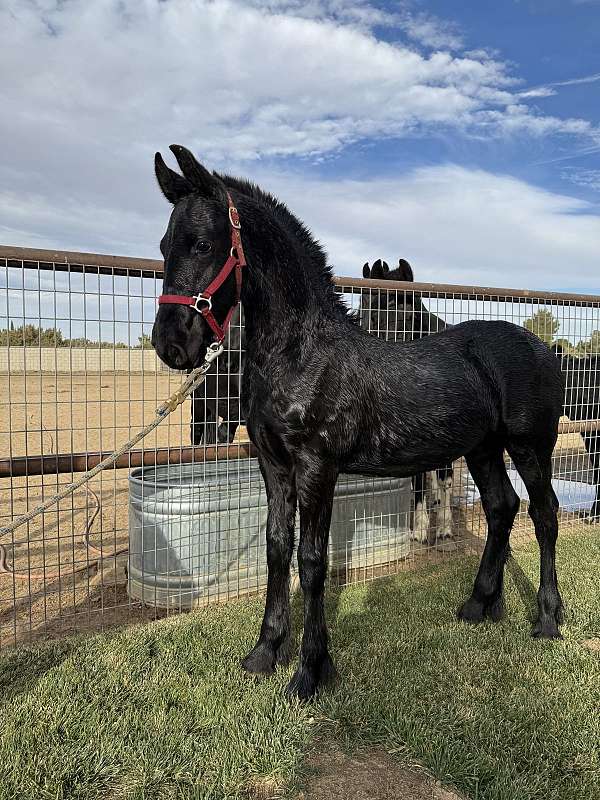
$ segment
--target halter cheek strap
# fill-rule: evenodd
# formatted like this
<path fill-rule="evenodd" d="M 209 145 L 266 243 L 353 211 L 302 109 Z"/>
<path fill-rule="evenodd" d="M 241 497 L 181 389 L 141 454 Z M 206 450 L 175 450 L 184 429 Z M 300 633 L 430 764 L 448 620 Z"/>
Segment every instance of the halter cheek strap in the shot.
<path fill-rule="evenodd" d="M 232 317 L 240 301 L 242 281 L 242 269 L 246 264 L 241 237 L 241 228 L 238 211 L 233 204 L 230 194 L 227 193 L 229 219 L 231 234 L 231 248 L 229 257 L 217 275 L 201 294 L 194 296 L 187 296 L 171 294 L 164 294 L 159 296 L 158 301 L 159 305 L 166 304 L 177 304 L 184 305 L 193 309 L 202 315 L 215 335 L 217 343 L 221 343 L 224 338 Z M 228 311 L 221 326 L 212 313 L 212 297 L 220 288 L 234 269 L 235 271 L 236 295 L 235 302 Z"/>

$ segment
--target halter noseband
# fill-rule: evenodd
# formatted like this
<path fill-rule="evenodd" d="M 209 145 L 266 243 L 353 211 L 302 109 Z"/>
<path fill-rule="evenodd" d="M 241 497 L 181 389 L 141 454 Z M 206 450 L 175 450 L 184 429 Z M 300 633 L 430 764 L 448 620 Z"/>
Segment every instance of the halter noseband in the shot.
<path fill-rule="evenodd" d="M 219 344 L 223 341 L 234 312 L 239 304 L 241 295 L 242 275 L 241 269 L 246 263 L 241 238 L 241 227 L 238 212 L 232 201 L 231 196 L 227 192 L 229 222 L 231 231 L 231 248 L 229 257 L 217 275 L 204 291 L 196 296 L 187 296 L 171 294 L 164 294 L 159 296 L 158 301 L 159 305 L 166 304 L 178 304 L 188 306 L 202 315 L 214 333 Z M 236 299 L 234 304 L 229 310 L 221 326 L 212 313 L 212 297 L 222 285 L 234 269 L 236 281 Z"/>

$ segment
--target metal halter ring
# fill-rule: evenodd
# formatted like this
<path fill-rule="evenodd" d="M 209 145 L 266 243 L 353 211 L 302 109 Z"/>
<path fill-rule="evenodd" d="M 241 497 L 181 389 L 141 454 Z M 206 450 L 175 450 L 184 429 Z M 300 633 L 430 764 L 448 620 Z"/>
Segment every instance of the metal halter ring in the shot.
<path fill-rule="evenodd" d="M 190 306 L 199 313 L 203 313 L 201 308 L 199 308 L 199 303 L 205 303 L 209 311 L 212 310 L 212 299 L 203 297 L 199 295 L 194 298 L 195 300 L 194 304 Z"/>

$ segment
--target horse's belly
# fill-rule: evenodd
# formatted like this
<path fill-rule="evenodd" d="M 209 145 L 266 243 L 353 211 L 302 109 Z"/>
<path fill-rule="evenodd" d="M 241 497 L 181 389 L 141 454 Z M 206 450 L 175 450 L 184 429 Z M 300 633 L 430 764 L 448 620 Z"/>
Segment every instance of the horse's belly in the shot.
<path fill-rule="evenodd" d="M 395 434 L 391 432 L 377 432 L 359 447 L 348 453 L 341 466 L 341 471 L 345 472 L 404 477 L 440 468 L 469 453 L 482 441 L 490 430 L 489 420 L 485 420 L 482 415 L 476 424 L 458 425 L 452 430 L 445 426 L 431 427 L 428 435 L 424 435 L 424 429 L 411 433 Z"/>

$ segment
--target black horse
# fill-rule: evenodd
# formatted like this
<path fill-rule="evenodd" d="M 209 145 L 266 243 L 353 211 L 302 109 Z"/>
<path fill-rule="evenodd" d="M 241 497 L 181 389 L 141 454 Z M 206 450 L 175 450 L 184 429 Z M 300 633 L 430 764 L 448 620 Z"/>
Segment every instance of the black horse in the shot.
<path fill-rule="evenodd" d="M 552 348 L 559 359 L 562 370 L 565 376 L 566 389 L 564 404 L 564 414 L 572 420 L 595 420 L 600 418 L 600 356 L 596 354 L 580 358 L 565 353 L 559 344 L 554 344 Z M 586 516 L 586 521 L 595 522 L 600 520 L 600 431 L 594 430 L 581 434 L 592 468 L 592 480 L 596 490 L 595 499 L 590 511 Z"/>
<path fill-rule="evenodd" d="M 503 580 L 509 533 L 520 503 L 505 470 L 503 451 L 507 448 L 529 492 L 529 509 L 541 551 L 541 581 L 538 596 L 539 615 L 532 632 L 535 637 L 559 637 L 562 608 L 555 567 L 558 503 L 551 485 L 552 451 L 556 441 L 564 390 L 559 363 L 547 346 L 527 330 L 504 321 L 470 321 L 410 342 L 390 342 L 370 335 L 353 322 L 334 287 L 325 254 L 304 225 L 277 199 L 245 181 L 209 173 L 184 147 L 171 146 L 183 174 L 171 171 L 157 153 L 155 168 L 161 190 L 174 207 L 161 247 L 165 263 L 162 304 L 157 312 L 152 338 L 157 354 L 172 368 L 185 370 L 200 364 L 216 325 L 224 320 L 235 302 L 238 283 L 233 271 L 212 296 L 212 306 L 197 314 L 189 298 L 207 293 L 207 286 L 224 276 L 240 218 L 246 259 L 241 294 L 245 318 L 246 350 L 241 399 L 249 435 L 256 447 L 268 497 L 267 549 L 268 579 L 265 613 L 258 642 L 242 663 L 248 672 L 269 674 L 290 656 L 289 576 L 297 505 L 300 512 L 299 571 L 304 597 L 304 627 L 299 664 L 288 687 L 289 694 L 309 699 L 333 672 L 323 603 L 328 539 L 335 485 L 339 473 L 408 476 L 435 469 L 464 455 L 479 490 L 488 524 L 488 537 L 472 592 L 457 614 L 470 623 L 501 616 Z"/>
<path fill-rule="evenodd" d="M 190 433 L 191 443 L 196 446 L 203 442 L 208 445 L 219 443 L 231 443 L 240 424 L 240 398 L 245 342 L 243 326 L 243 314 L 238 310 L 234 315 L 225 339 L 223 352 L 217 361 L 213 362 L 204 383 L 193 392 L 191 398 L 191 418 Z"/>
<path fill-rule="evenodd" d="M 363 291 L 360 306 L 360 317 L 362 327 L 383 339 L 395 341 L 408 341 L 444 330 L 448 327 L 444 320 L 427 309 L 419 296 L 412 292 L 389 292 L 375 289 Z M 436 512 L 435 525 L 435 538 L 438 543 L 452 538 L 452 515 L 451 506 L 453 475 L 452 463 L 438 470 L 413 476 L 412 480 L 414 492 L 414 513 L 410 537 L 422 543 L 428 543 L 430 534 L 430 513 L 432 505 Z M 413 282 L 414 276 L 412 268 L 408 261 L 400 257 L 397 269 L 390 271 L 388 264 L 380 259 L 376 260 L 370 269 L 368 262 L 363 265 L 363 278 L 368 279 Z"/>

